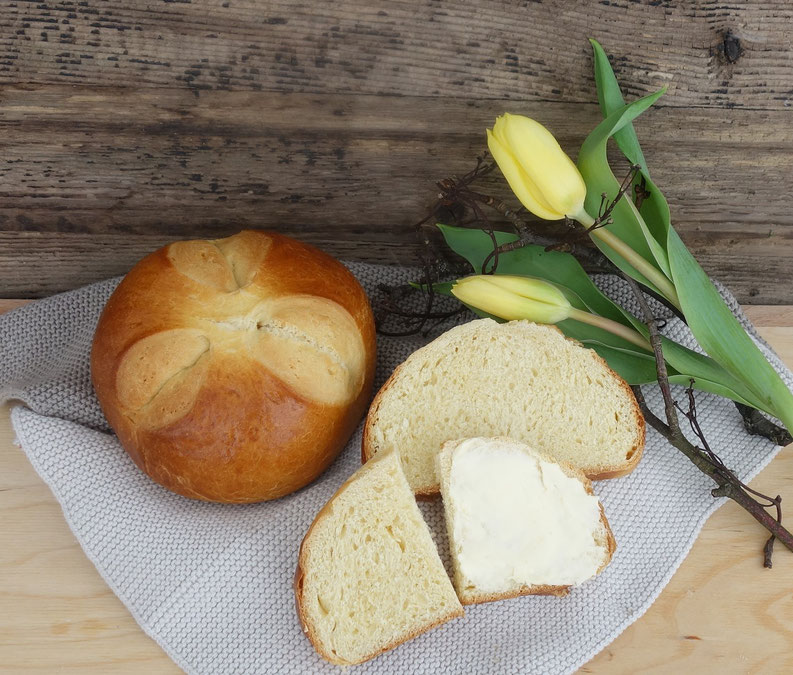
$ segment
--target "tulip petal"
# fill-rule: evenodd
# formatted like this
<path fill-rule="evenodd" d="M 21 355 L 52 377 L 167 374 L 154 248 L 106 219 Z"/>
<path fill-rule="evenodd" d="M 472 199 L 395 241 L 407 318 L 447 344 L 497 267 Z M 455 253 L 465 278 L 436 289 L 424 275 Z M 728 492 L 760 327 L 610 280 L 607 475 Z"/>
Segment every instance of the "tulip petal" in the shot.
<path fill-rule="evenodd" d="M 515 293 L 495 283 L 497 277 L 480 275 L 462 279 L 455 283 L 450 292 L 462 302 L 492 315 L 508 320 L 529 320 L 538 323 L 553 324 L 568 318 L 571 307 L 560 291 L 564 304 L 551 304 Z M 537 280 L 531 280 L 512 277 L 516 280 L 550 284 Z"/>
<path fill-rule="evenodd" d="M 511 154 L 507 147 L 500 142 L 491 130 L 487 130 L 488 144 L 489 150 L 501 170 L 511 189 L 523 206 L 539 217 L 546 220 L 561 220 L 565 215 L 555 211 L 543 200 L 531 179 Z"/>
<path fill-rule="evenodd" d="M 558 213 L 569 216 L 581 211 L 586 194 L 586 185 L 577 167 L 562 149 L 551 132 L 541 124 L 526 116 L 505 114 L 494 124 L 494 131 L 498 131 L 497 136 L 510 151 L 526 173 L 530 175 L 536 189 L 547 204 L 552 205 L 552 209 Z"/>
<path fill-rule="evenodd" d="M 503 289 L 536 301 L 569 308 L 570 304 L 563 292 L 551 283 L 541 279 L 523 276 L 498 274 L 487 277 L 489 282 Z"/>

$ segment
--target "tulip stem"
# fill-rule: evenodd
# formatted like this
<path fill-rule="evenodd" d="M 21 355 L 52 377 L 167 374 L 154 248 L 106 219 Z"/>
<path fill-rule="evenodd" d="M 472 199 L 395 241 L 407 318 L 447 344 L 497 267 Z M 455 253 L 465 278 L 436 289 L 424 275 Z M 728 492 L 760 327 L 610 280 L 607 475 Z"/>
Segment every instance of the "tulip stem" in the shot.
<path fill-rule="evenodd" d="M 620 255 L 655 286 L 667 299 L 679 309 L 682 309 L 675 287 L 666 276 L 613 233 L 604 228 L 597 228 L 591 231 L 591 235 L 598 238 L 603 243 L 607 245 Z"/>
<path fill-rule="evenodd" d="M 568 318 L 600 328 L 650 352 L 652 351 L 652 347 L 648 340 L 638 332 L 620 323 L 604 317 L 586 312 L 578 309 L 571 308 Z"/>
<path fill-rule="evenodd" d="M 573 217 L 587 228 L 590 236 L 595 237 L 612 249 L 624 259 L 637 271 L 655 286 L 662 295 L 678 309 L 682 311 L 680 301 L 673 283 L 659 270 L 613 233 L 604 227 L 599 225 L 589 214 L 583 211 Z"/>

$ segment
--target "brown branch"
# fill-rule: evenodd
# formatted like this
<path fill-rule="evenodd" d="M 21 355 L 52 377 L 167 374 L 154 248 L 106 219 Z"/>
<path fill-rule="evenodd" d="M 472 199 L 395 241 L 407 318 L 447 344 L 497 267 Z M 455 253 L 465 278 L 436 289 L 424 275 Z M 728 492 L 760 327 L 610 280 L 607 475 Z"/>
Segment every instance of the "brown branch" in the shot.
<path fill-rule="evenodd" d="M 736 402 L 735 405 L 742 416 L 744 427 L 749 434 L 762 436 L 780 446 L 786 446 L 793 443 L 793 437 L 789 431 L 767 419 L 761 412 L 749 406 Z"/>
<path fill-rule="evenodd" d="M 675 440 L 683 435 L 680 429 L 674 400 L 671 393 L 665 359 L 663 355 L 662 340 L 658 329 L 656 320 L 638 284 L 630 277 L 623 272 L 622 276 L 627 282 L 639 304 L 649 331 L 649 340 L 654 353 L 659 386 L 663 397 L 666 418 L 669 428 L 670 442 L 674 444 Z"/>
<path fill-rule="evenodd" d="M 612 223 L 611 214 L 619 202 L 628 191 L 633 183 L 634 179 L 640 170 L 640 166 L 635 164 L 631 166 L 627 175 L 621 184 L 613 200 L 608 203 L 608 194 L 602 193 L 598 216 L 595 220 L 585 231 L 588 234 L 594 230 L 605 226 Z"/>
<path fill-rule="evenodd" d="M 774 518 L 758 503 L 737 486 L 726 480 L 702 450 L 688 441 L 681 433 L 673 443 L 670 426 L 664 422 L 651 411 L 647 405 L 640 388 L 637 386 L 632 388 L 647 423 L 679 450 L 703 473 L 709 476 L 718 485 L 710 493 L 715 497 L 729 497 L 753 516 L 772 535 L 764 547 L 764 567 L 771 567 L 770 553 L 773 549 L 772 538 L 777 538 L 789 549 L 793 551 L 793 535 L 781 525 L 781 521 Z"/>
<path fill-rule="evenodd" d="M 658 382 L 663 397 L 666 419 L 666 424 L 650 411 L 639 387 L 632 388 L 647 422 L 688 458 L 699 470 L 710 477 L 718 485 L 710 493 L 715 497 L 728 497 L 744 509 L 772 535 L 764 547 L 764 566 L 770 568 L 774 540 L 779 539 L 789 550 L 793 551 L 793 536 L 781 523 L 781 499 L 767 497 L 743 484 L 723 463 L 709 447 L 696 417 L 696 411 L 692 389 L 689 395 L 690 407 L 686 417 L 705 448 L 699 448 L 686 439 L 679 426 L 676 404 L 672 396 L 660 336 L 655 319 L 638 284 L 627 275 L 623 275 L 641 307 L 648 330 L 655 357 Z M 751 496 L 750 492 L 769 502 L 765 506 Z M 765 508 L 776 507 L 777 518 L 772 517 Z"/>

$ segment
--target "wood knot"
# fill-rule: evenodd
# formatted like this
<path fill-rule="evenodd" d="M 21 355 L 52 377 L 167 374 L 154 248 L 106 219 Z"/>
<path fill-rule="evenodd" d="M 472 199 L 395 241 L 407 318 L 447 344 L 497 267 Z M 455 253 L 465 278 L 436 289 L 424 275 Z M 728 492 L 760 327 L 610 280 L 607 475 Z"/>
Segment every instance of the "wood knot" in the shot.
<path fill-rule="evenodd" d="M 724 57 L 727 62 L 731 64 L 736 63 L 743 53 L 742 45 L 740 39 L 729 30 L 724 35 L 722 43 L 719 47 L 719 51 Z"/>

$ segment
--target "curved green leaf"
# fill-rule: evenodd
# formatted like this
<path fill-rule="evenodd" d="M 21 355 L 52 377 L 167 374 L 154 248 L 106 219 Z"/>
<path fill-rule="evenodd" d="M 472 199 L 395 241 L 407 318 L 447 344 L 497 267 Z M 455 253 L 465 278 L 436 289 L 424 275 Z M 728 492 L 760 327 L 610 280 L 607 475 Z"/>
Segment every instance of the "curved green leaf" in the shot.
<path fill-rule="evenodd" d="M 688 324 L 702 348 L 736 378 L 744 382 L 762 404 L 754 406 L 777 416 L 789 430 L 793 428 L 793 395 L 730 310 L 715 287 L 673 229 L 669 233 L 668 247 L 673 277 Z"/>
<path fill-rule="evenodd" d="M 689 375 L 675 374 L 670 373 L 668 379 L 670 383 L 686 387 L 690 386 L 693 379 L 693 388 L 710 393 L 741 403 L 750 407 L 757 407 L 756 405 L 737 394 L 731 389 L 717 382 L 713 382 L 703 378 L 693 378 Z"/>
<path fill-rule="evenodd" d="M 587 186 L 586 208 L 590 215 L 596 214 L 600 207 L 601 195 L 605 193 L 612 200 L 618 192 L 620 185 L 610 168 L 607 158 L 607 142 L 610 137 L 631 123 L 634 118 L 653 104 L 666 90 L 661 90 L 614 111 L 593 130 L 584 142 L 578 157 L 578 166 Z M 665 275 L 670 276 L 668 259 L 664 247 L 650 231 L 642 216 L 630 199 L 622 198 L 615 206 L 611 215 L 614 222 L 606 227 L 647 261 L 654 265 Z M 597 238 L 593 237 L 594 243 L 623 271 L 655 291 L 660 291 L 621 256 Z"/>
<path fill-rule="evenodd" d="M 590 39 L 594 56 L 594 69 L 599 105 L 604 118 L 625 105 L 625 101 L 623 97 L 617 80 L 607 56 L 601 45 L 595 39 Z M 615 132 L 613 137 L 620 148 L 632 164 L 640 165 L 649 179 L 649 171 L 634 128 L 632 122 Z"/>
<path fill-rule="evenodd" d="M 668 230 L 671 225 L 671 218 L 668 204 L 664 196 L 651 179 L 633 124 L 629 123 L 615 133 L 613 137 L 622 152 L 631 164 L 635 164 L 641 166 L 641 172 L 634 182 L 634 186 L 638 184 L 649 194 L 642 203 L 639 211 L 654 238 L 665 248 Z M 605 51 L 596 40 L 590 39 L 593 48 L 595 78 L 601 112 L 605 118 L 626 104 L 617 80 Z"/>

